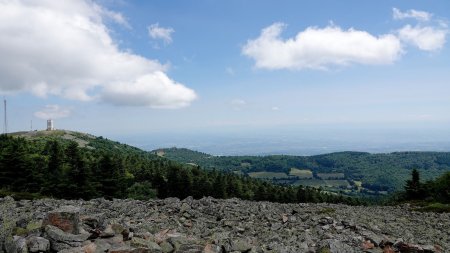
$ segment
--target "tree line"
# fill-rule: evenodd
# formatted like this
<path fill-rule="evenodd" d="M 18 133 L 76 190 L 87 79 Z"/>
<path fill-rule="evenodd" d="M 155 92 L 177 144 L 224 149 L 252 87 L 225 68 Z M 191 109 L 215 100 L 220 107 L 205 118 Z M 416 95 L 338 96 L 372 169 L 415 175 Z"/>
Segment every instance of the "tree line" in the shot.
<path fill-rule="evenodd" d="M 205 196 L 211 196 L 217 198 L 230 198 L 234 197 L 250 200 L 267 201 L 287 203 L 304 202 L 322 202 L 356 204 L 360 204 L 359 199 L 328 193 L 312 187 L 275 185 L 270 183 L 235 174 L 212 170 L 205 170 L 197 166 L 185 165 L 152 155 L 137 149 L 117 149 L 113 142 L 97 138 L 97 148 L 80 148 L 76 141 L 62 141 L 56 138 L 41 140 L 29 140 L 19 137 L 0 135 L 0 195 L 14 194 L 28 198 L 37 197 L 49 197 L 71 199 L 88 199 L 101 197 L 110 198 L 129 198 L 142 199 L 174 197 L 183 198 L 190 196 L 201 198 Z"/>

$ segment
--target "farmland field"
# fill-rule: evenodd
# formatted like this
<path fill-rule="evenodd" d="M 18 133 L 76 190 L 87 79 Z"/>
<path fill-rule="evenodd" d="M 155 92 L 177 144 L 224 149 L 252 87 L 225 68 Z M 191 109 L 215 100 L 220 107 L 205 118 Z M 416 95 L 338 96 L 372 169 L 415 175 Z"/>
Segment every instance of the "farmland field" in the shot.
<path fill-rule="evenodd" d="M 304 180 L 297 180 L 294 185 L 300 185 L 307 186 L 318 187 L 322 186 L 322 187 L 326 186 L 326 184 L 324 180 L 318 179 L 308 179 Z"/>
<path fill-rule="evenodd" d="M 309 178 L 313 178 L 313 175 L 311 170 L 303 169 L 291 168 L 289 174 L 292 176 L 296 176 L 300 178 L 301 179 Z"/>
<path fill-rule="evenodd" d="M 259 172 L 254 172 L 248 173 L 249 176 L 253 178 L 266 179 L 267 179 L 278 178 L 276 179 L 288 178 L 288 176 L 286 173 L 278 172 L 272 172 L 263 171 Z"/>
<path fill-rule="evenodd" d="M 322 179 L 344 179 L 345 177 L 344 173 L 317 173 L 317 176 Z"/>
<path fill-rule="evenodd" d="M 330 187 L 349 186 L 349 184 L 347 180 L 324 180 L 326 185 Z"/>

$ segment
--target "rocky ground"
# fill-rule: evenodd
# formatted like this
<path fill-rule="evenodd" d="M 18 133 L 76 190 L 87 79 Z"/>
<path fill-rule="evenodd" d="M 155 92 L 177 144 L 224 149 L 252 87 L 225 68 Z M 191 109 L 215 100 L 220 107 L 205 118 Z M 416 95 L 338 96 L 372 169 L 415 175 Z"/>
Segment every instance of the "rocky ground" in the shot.
<path fill-rule="evenodd" d="M 32 201 L 16 201 L 9 197 L 0 199 L 0 252 L 93 252 L 127 253 L 132 252 L 316 252 L 325 253 L 340 252 L 344 253 L 357 252 L 450 252 L 450 214 L 414 212 L 408 206 L 386 207 L 356 207 L 343 205 L 321 204 L 285 204 L 243 201 L 237 199 L 219 200 L 211 198 L 179 200 L 175 198 L 148 201 L 95 199 L 90 201 L 45 199 Z"/>

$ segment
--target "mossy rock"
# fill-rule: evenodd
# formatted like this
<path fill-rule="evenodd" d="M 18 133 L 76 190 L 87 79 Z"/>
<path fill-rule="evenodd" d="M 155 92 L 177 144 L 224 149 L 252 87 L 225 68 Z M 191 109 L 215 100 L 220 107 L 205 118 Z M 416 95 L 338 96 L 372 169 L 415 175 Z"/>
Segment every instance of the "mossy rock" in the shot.
<path fill-rule="evenodd" d="M 27 229 L 18 227 L 14 227 L 12 231 L 12 235 L 21 236 L 25 236 L 27 235 L 29 231 Z"/>
<path fill-rule="evenodd" d="M 317 252 L 320 253 L 331 253 L 330 249 L 326 247 L 322 248 Z"/>

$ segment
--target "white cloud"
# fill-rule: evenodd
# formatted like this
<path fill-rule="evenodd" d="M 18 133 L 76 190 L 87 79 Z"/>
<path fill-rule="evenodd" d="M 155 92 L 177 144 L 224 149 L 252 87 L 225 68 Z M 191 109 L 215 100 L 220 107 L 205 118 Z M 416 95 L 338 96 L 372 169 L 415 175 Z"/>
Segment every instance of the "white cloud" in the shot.
<path fill-rule="evenodd" d="M 187 106 L 190 102 L 196 98 L 195 92 L 178 83 L 175 82 L 167 77 L 163 72 L 158 71 L 141 77 L 131 83 L 119 83 L 113 86 L 107 87 L 104 94 L 104 99 L 116 105 L 148 106 L 155 108 L 178 108 Z"/>
<path fill-rule="evenodd" d="M 271 108 L 273 111 L 279 111 L 280 110 L 279 107 L 275 106 Z"/>
<path fill-rule="evenodd" d="M 230 103 L 233 109 L 236 110 L 240 110 L 247 105 L 246 101 L 245 101 L 241 99 L 234 99 L 230 101 Z"/>
<path fill-rule="evenodd" d="M 122 93 L 122 101 L 142 101 L 138 103 L 129 103 L 157 107 L 179 107 L 189 105 L 196 97 L 194 91 L 170 79 L 165 72 L 167 68 L 157 61 L 146 58 L 118 48 L 117 44 L 113 41 L 104 22 L 105 18 L 113 19 L 117 22 L 124 24 L 125 20 L 121 15 L 109 12 L 88 0 L 83 1 L 79 0 L 55 1 L 47 0 L 32 2 L 16 0 L 18 1 L 0 1 L 0 91 L 9 92 L 31 91 L 35 95 L 41 96 L 54 95 L 66 98 L 86 101 L 98 98 L 107 103 L 118 104 L 113 93 Z M 142 87 L 146 87 L 146 93 L 140 93 Z M 166 89 L 159 89 L 162 85 Z"/>
<path fill-rule="evenodd" d="M 44 109 L 40 111 L 34 112 L 34 116 L 41 119 L 57 119 L 69 117 L 71 114 L 71 109 L 67 108 L 61 107 L 58 105 L 46 105 Z"/>
<path fill-rule="evenodd" d="M 433 14 L 424 11 L 420 11 L 412 9 L 402 12 L 398 9 L 397 8 L 393 8 L 393 18 L 397 20 L 403 20 L 401 19 L 412 18 L 421 21 L 428 21 L 431 19 L 432 15 Z"/>
<path fill-rule="evenodd" d="M 444 45 L 446 41 L 446 37 L 448 33 L 448 30 L 434 27 L 428 26 L 423 27 L 419 25 L 413 27 L 410 25 L 406 25 L 398 31 L 399 38 L 404 41 L 412 44 L 418 47 L 419 49 L 427 51 L 433 51 L 441 49 Z"/>
<path fill-rule="evenodd" d="M 156 23 L 149 26 L 148 29 L 149 36 L 153 39 L 160 39 L 164 41 L 164 43 L 169 44 L 172 42 L 172 38 L 171 36 L 174 31 L 174 29 L 169 27 L 168 28 L 160 27 L 158 23 Z"/>
<path fill-rule="evenodd" d="M 242 49 L 243 54 L 255 60 L 255 66 L 258 68 L 273 69 L 325 69 L 331 66 L 345 66 L 353 63 L 374 65 L 381 64 L 388 64 L 392 63 L 399 58 L 402 52 L 402 48 L 400 40 L 395 36 L 391 34 L 382 35 L 377 37 L 372 35 L 365 31 L 361 31 L 353 29 L 343 30 L 339 27 L 331 25 L 324 28 L 310 27 L 303 31 L 298 33 L 294 38 L 282 39 L 280 35 L 286 25 L 282 23 L 275 23 L 270 26 L 262 30 L 260 36 L 253 40 L 249 40 Z"/>

